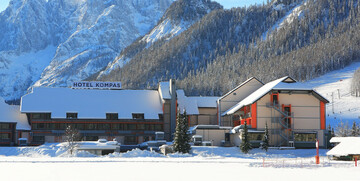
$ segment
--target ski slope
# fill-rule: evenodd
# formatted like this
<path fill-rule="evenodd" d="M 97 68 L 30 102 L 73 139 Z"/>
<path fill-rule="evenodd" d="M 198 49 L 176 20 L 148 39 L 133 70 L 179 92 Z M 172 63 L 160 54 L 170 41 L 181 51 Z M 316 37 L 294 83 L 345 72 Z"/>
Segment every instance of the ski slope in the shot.
<path fill-rule="evenodd" d="M 331 125 L 333 128 L 337 126 L 340 121 L 347 122 L 351 125 L 353 121 L 360 123 L 360 97 L 351 96 L 350 89 L 352 77 L 356 69 L 360 67 L 360 62 L 356 62 L 340 70 L 333 71 L 322 76 L 305 83 L 313 88 L 330 101 L 330 103 L 326 105 L 326 117 L 327 125 Z"/>

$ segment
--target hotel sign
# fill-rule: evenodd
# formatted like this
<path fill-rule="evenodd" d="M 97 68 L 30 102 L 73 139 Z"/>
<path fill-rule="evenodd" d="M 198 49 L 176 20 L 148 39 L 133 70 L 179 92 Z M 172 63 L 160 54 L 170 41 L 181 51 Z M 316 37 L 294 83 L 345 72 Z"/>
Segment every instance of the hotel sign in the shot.
<path fill-rule="evenodd" d="M 105 82 L 87 81 L 83 81 L 79 82 L 73 82 L 72 87 L 72 88 L 76 88 L 76 89 L 80 88 L 89 89 L 121 89 L 121 82 Z"/>

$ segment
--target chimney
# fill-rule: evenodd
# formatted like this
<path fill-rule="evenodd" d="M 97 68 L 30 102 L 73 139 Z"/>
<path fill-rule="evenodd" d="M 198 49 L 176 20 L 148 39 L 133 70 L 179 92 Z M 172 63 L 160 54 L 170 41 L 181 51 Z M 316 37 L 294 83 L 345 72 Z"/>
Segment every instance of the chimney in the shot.
<path fill-rule="evenodd" d="M 176 127 L 176 92 L 175 81 L 174 79 L 170 79 L 170 93 L 171 97 L 170 104 L 170 126 L 171 132 L 170 130 L 171 136 L 172 141 L 173 139 Z"/>

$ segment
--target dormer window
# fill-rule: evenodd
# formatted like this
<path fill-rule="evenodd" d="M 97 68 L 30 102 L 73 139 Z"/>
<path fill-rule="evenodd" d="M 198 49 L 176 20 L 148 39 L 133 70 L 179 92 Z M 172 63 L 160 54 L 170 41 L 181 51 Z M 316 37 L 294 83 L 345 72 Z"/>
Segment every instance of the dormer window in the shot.
<path fill-rule="evenodd" d="M 162 121 L 163 121 L 163 114 L 159 114 L 159 120 Z"/>
<path fill-rule="evenodd" d="M 77 119 L 78 117 L 78 113 L 66 113 L 66 118 L 69 119 Z"/>
<path fill-rule="evenodd" d="M 106 119 L 109 120 L 118 120 L 118 113 L 106 113 Z"/>
<path fill-rule="evenodd" d="M 144 114 L 142 113 L 133 113 L 132 115 L 133 119 L 144 119 Z"/>

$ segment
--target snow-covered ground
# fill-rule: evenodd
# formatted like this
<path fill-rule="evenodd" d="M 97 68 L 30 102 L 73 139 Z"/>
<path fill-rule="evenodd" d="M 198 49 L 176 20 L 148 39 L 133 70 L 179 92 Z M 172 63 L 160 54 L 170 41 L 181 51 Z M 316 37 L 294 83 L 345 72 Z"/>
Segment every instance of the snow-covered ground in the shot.
<path fill-rule="evenodd" d="M 173 154 L 166 156 L 154 152 L 135 150 L 125 153 L 116 153 L 105 156 L 97 156 L 84 152 L 78 153 L 76 157 L 72 157 L 67 154 L 66 150 L 58 145 L 47 144 L 39 147 L 0 147 L 0 169 L 2 174 L 1 178 L 7 180 L 50 180 L 54 181 L 61 180 L 111 180 L 115 179 L 136 180 L 193 180 L 197 179 L 204 180 L 227 180 L 238 179 L 269 180 L 360 180 L 360 174 L 359 176 L 360 167 L 355 167 L 353 162 L 336 161 L 330 160 L 325 156 L 326 150 L 320 150 L 321 160 L 321 164 L 316 166 L 314 156 L 316 152 L 314 149 L 282 150 L 270 149 L 267 153 L 259 149 L 252 149 L 249 155 L 241 153 L 238 147 L 193 147 L 191 154 Z"/>

